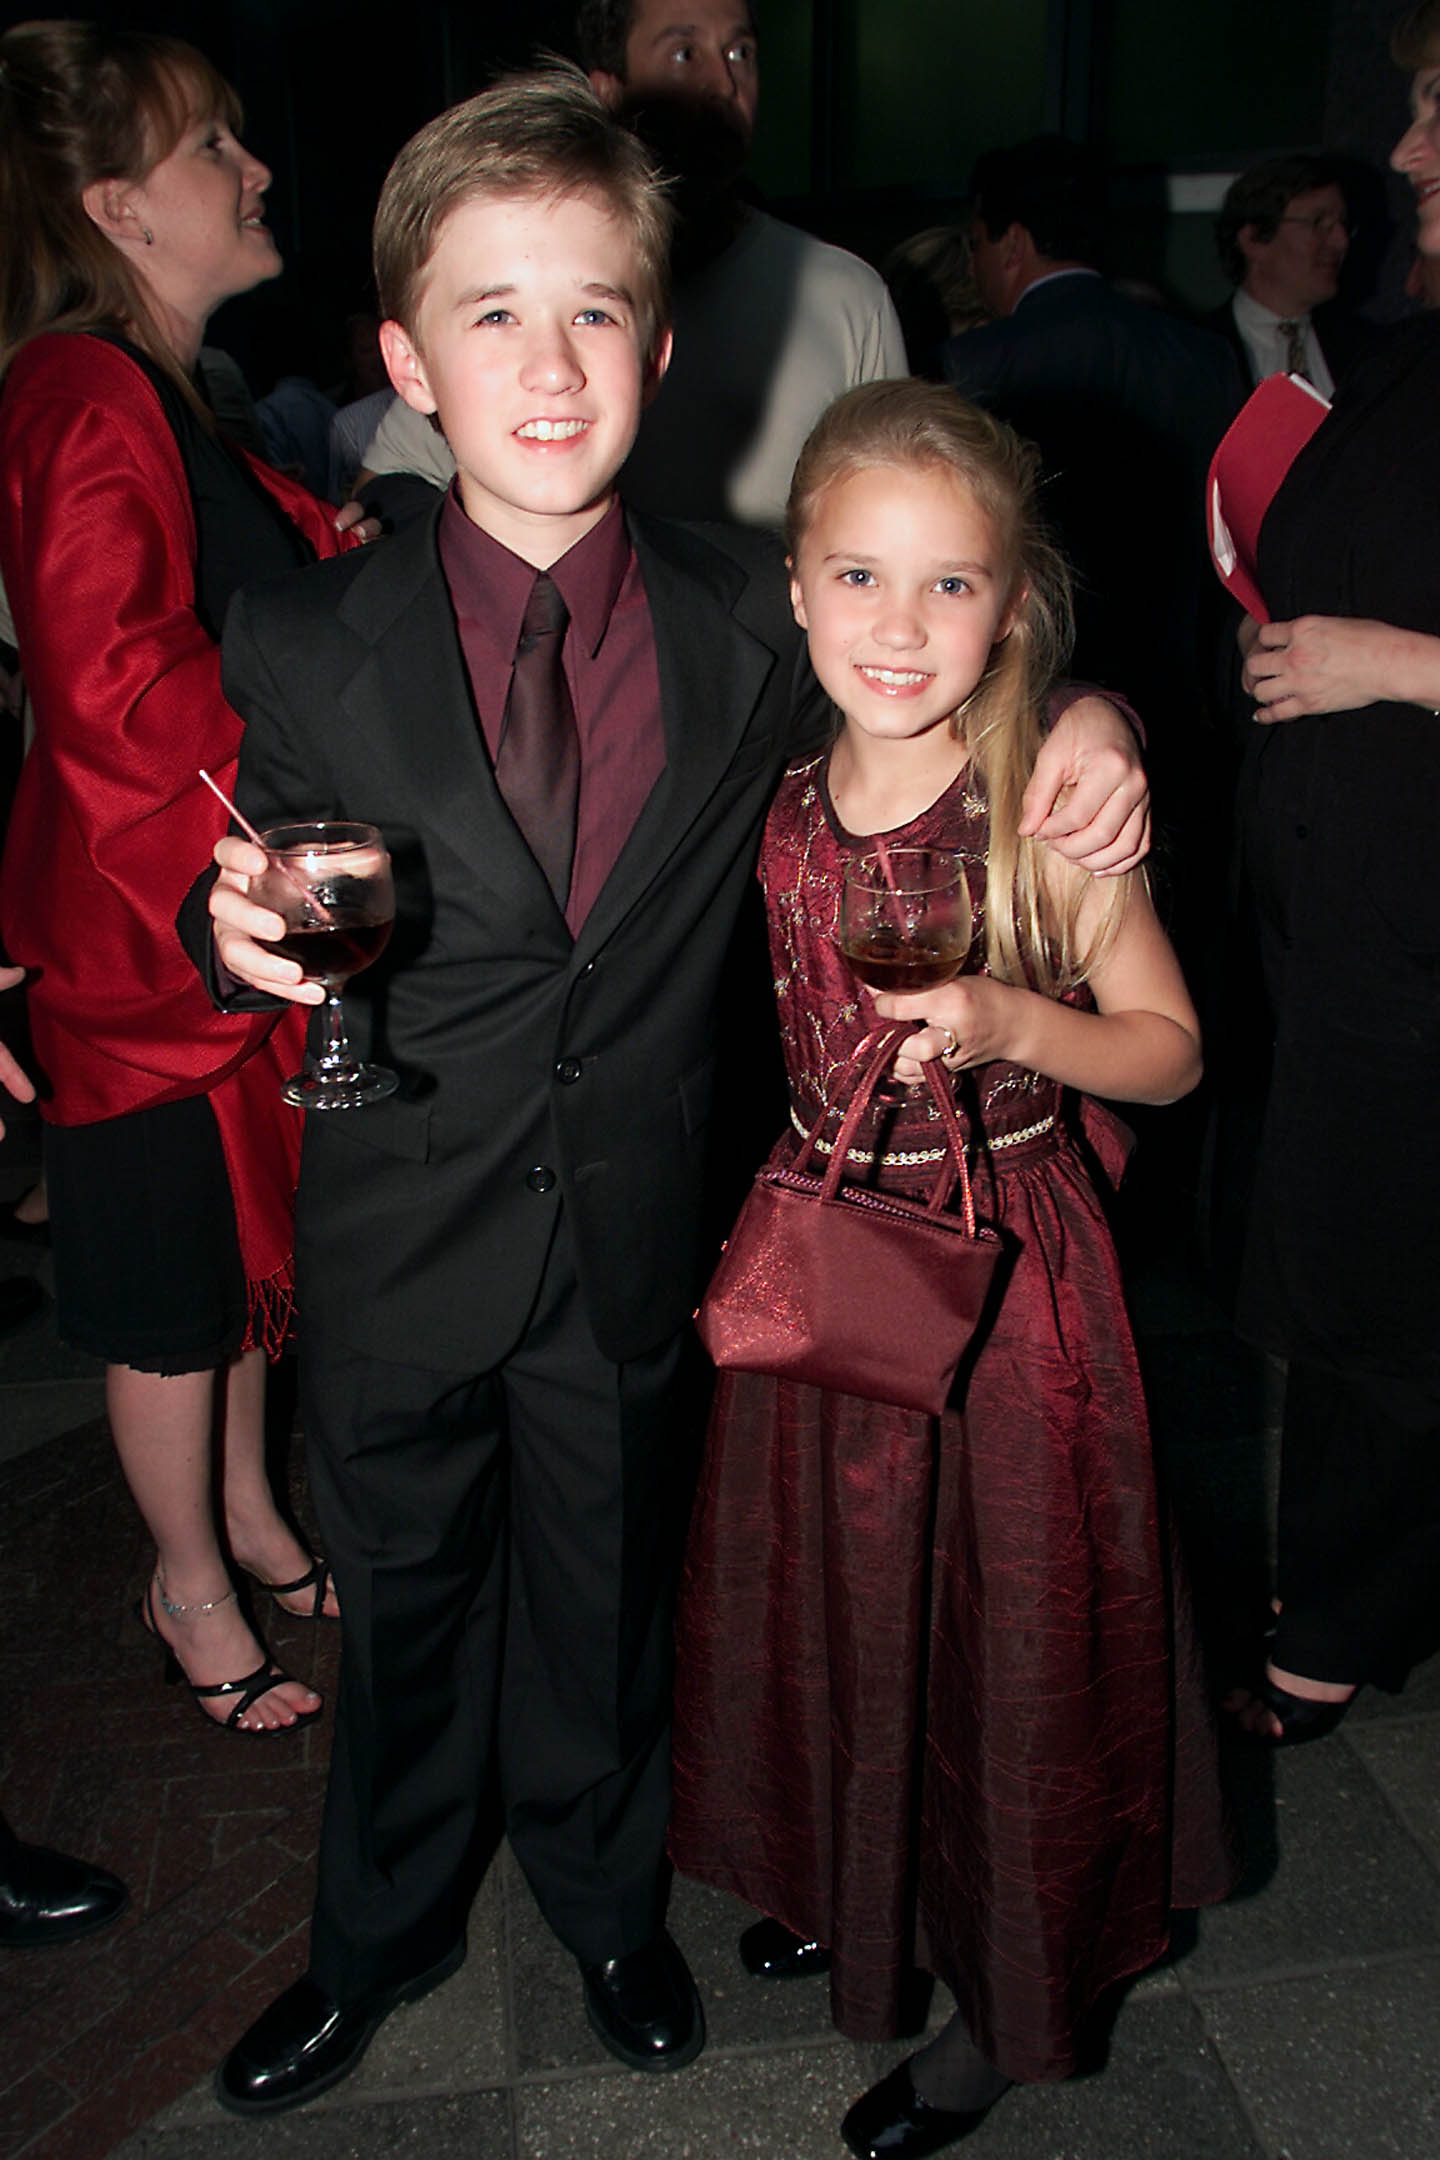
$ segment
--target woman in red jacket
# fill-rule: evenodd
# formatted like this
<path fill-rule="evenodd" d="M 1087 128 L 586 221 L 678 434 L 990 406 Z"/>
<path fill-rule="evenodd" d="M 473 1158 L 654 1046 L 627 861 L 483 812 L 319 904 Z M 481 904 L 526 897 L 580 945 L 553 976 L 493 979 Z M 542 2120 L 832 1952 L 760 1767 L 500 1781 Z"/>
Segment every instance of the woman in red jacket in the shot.
<path fill-rule="evenodd" d="M 300 1051 L 289 1020 L 217 1015 L 174 936 L 174 914 L 225 820 L 196 775 L 202 765 L 228 785 L 242 728 L 221 694 L 218 636 L 229 594 L 240 584 L 337 551 L 334 512 L 224 441 L 192 379 L 208 314 L 281 268 L 262 210 L 270 173 L 241 145 L 236 97 L 200 53 L 172 39 L 69 22 L 26 24 L 0 36 L 0 561 L 37 726 L 7 837 L 0 905 L 9 956 L 29 968 L 32 1030 L 42 1075 L 59 1317 L 66 1339 L 107 1361 L 107 1408 L 125 1475 L 157 1544 L 157 1566 L 139 1610 L 209 1718 L 248 1734 L 282 1732 L 319 1714 L 320 1698 L 269 1659 L 239 1606 L 232 1562 L 305 1614 L 335 1613 L 326 1577 L 277 1510 L 263 1464 L 264 1351 L 284 1338 L 290 1295 L 290 1219 L 300 1126 L 277 1092 Z"/>

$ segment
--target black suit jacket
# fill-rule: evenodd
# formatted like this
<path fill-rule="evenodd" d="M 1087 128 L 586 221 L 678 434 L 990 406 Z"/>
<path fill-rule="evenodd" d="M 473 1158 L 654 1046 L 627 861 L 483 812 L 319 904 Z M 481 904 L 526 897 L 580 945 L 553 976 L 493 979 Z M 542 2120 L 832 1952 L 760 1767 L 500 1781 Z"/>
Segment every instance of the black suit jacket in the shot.
<path fill-rule="evenodd" d="M 697 1300 L 702 1188 L 713 1103 L 720 984 L 770 796 L 793 749 L 823 726 L 819 696 L 790 613 L 778 548 L 766 536 L 631 517 L 630 524 L 654 621 L 667 765 L 576 941 L 500 796 L 474 713 L 431 518 L 364 553 L 239 596 L 225 628 L 224 689 L 247 723 L 238 784 L 240 806 L 258 827 L 311 814 L 370 820 L 384 831 L 397 871 L 397 925 L 386 955 L 346 991 L 352 1041 L 401 1075 L 401 1092 L 385 1104 L 308 1119 L 296 1225 L 300 1309 L 361 1349 L 412 1364 L 467 1372 L 493 1368 L 521 1336 L 560 1205 L 565 1208 L 590 1322 L 603 1353 L 619 1361 L 656 1345 L 685 1321 Z"/>
<path fill-rule="evenodd" d="M 1337 389 L 1358 360 L 1373 348 L 1378 333 L 1374 327 L 1336 300 L 1313 309 L 1311 323 Z M 1224 338 L 1235 353 L 1247 393 L 1252 386 L 1252 366 L 1250 354 L 1235 319 L 1232 300 L 1200 318 L 1202 325 Z"/>

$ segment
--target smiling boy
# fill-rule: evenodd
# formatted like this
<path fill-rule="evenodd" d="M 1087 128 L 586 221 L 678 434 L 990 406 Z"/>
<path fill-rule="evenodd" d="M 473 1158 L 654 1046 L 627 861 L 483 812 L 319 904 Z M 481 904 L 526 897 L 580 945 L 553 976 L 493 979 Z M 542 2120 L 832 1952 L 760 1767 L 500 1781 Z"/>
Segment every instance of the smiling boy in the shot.
<path fill-rule="evenodd" d="M 397 865 L 397 925 L 388 951 L 347 996 L 352 1039 L 400 1073 L 400 1095 L 364 1111 L 309 1120 L 296 1223 L 305 1415 L 314 1495 L 343 1607 L 344 1658 L 308 1974 L 265 2012 L 218 2073 L 221 2103 L 248 2115 L 297 2106 L 348 2074 L 385 2016 L 456 1969 L 491 1796 L 546 1920 L 579 1961 L 589 2022 L 605 2046 L 633 2068 L 676 2068 L 699 2053 L 704 2019 L 684 1959 L 664 1931 L 671 1593 L 688 1497 L 682 1396 L 702 1254 L 701 1208 L 722 973 L 769 795 L 794 748 L 824 723 L 771 541 L 624 515 L 612 481 L 668 357 L 664 285 L 667 209 L 643 152 L 568 69 L 504 83 L 423 129 L 391 168 L 376 221 L 386 363 L 405 402 L 442 420 L 459 475 L 433 517 L 363 556 L 243 598 L 226 627 L 226 690 L 247 721 L 240 804 L 257 826 L 307 814 L 375 819 Z M 259 854 L 230 839 L 211 901 L 220 960 L 253 990 L 314 1003 L 319 993 L 267 944 L 283 926 L 245 896 Z M 551 754 L 539 778 L 514 748 L 551 584 L 561 601 L 563 688 L 550 679 Z M 1139 792 L 1102 724 L 1100 766 L 1122 783 L 1103 836 L 1119 852 Z M 1050 794 L 1074 774 L 1056 748 Z M 1092 772 L 1080 805 L 1107 794 Z"/>

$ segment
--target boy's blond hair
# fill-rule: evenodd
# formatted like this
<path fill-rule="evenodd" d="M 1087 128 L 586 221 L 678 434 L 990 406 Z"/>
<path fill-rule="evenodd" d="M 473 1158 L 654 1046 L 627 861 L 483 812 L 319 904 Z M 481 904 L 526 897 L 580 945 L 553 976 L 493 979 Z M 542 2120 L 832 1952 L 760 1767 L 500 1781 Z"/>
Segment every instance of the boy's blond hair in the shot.
<path fill-rule="evenodd" d="M 635 299 L 645 357 L 652 360 L 669 321 L 668 258 L 673 217 L 660 176 L 637 138 L 612 118 L 576 67 L 557 61 L 532 71 L 503 78 L 487 91 L 451 108 L 421 129 L 398 153 L 383 184 L 374 224 L 373 259 L 382 316 L 397 321 L 413 341 L 425 273 L 446 221 L 459 206 L 475 198 L 551 200 L 560 196 L 599 195 L 633 240 L 640 271 Z"/>

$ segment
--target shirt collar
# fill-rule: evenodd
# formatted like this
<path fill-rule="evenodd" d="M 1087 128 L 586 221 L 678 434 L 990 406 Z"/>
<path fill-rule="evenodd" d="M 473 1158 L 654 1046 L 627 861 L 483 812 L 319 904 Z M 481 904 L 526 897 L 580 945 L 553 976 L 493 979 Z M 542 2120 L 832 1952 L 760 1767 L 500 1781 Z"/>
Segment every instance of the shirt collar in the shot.
<path fill-rule="evenodd" d="M 483 622 L 499 649 L 513 654 L 536 573 L 533 567 L 468 518 L 460 501 L 457 484 L 451 483 L 442 510 L 438 538 L 442 567 L 458 612 Z M 633 552 L 618 497 L 611 502 L 601 520 L 550 567 L 549 573 L 566 602 L 577 639 L 592 657 L 599 650 L 630 565 Z"/>
<path fill-rule="evenodd" d="M 1309 312 L 1305 311 L 1293 317 L 1283 317 L 1256 299 L 1241 287 L 1237 287 L 1234 296 L 1233 307 L 1237 325 L 1243 330 L 1276 332 L 1281 321 L 1293 321 L 1307 326 L 1310 319 Z"/>

